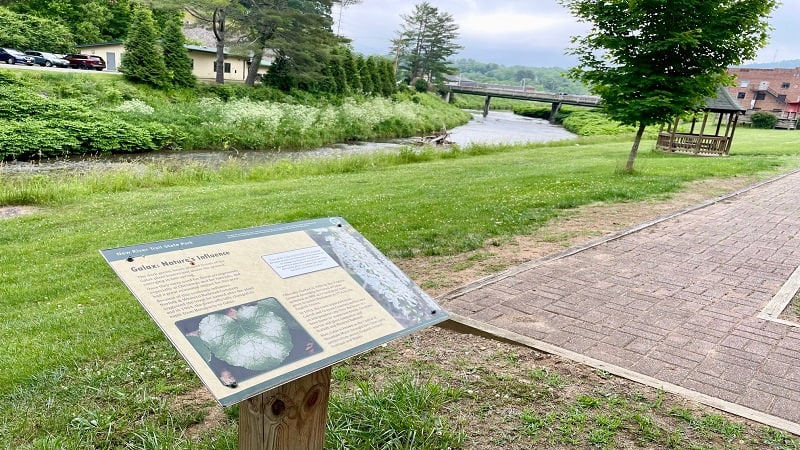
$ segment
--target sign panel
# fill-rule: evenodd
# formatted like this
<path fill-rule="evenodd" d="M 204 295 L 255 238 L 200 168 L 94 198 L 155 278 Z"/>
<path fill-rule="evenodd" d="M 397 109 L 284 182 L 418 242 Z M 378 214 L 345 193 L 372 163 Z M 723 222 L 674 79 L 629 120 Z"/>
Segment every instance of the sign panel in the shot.
<path fill-rule="evenodd" d="M 101 254 L 131 291 L 221 404 L 228 406 L 392 340 L 447 319 L 447 313 L 342 218 L 326 218 L 285 224 L 230 231 L 104 250 Z"/>

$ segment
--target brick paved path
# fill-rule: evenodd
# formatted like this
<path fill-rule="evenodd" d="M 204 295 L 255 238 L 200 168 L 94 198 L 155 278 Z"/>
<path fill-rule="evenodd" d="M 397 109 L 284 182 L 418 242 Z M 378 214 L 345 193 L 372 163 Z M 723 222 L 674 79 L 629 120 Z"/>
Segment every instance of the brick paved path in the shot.
<path fill-rule="evenodd" d="M 800 172 L 795 172 L 712 203 L 708 203 L 660 221 L 599 240 L 585 250 L 570 250 L 554 257 L 529 263 L 487 280 L 479 281 L 437 299 L 448 311 L 637 373 L 788 421 L 792 432 L 800 421 L 800 327 L 756 317 L 800 265 Z"/>

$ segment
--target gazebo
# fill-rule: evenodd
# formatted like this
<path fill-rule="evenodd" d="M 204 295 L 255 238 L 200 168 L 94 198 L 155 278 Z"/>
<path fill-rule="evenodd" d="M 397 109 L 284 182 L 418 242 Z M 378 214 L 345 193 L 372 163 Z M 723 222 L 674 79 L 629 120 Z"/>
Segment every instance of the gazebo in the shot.
<path fill-rule="evenodd" d="M 746 111 L 731 95 L 725 87 L 720 86 L 717 91 L 716 98 L 707 98 L 701 125 L 698 134 L 696 132 L 698 117 L 696 116 L 692 119 L 690 131 L 686 133 L 678 132 L 680 118 L 676 118 L 673 124 L 663 125 L 659 133 L 656 148 L 665 152 L 709 156 L 728 156 L 739 116 Z M 714 128 L 713 134 L 706 130 L 711 116 L 711 124 Z M 719 135 L 723 128 L 723 120 L 725 120 L 724 134 Z M 716 124 L 714 127 L 714 119 L 716 115 Z"/>

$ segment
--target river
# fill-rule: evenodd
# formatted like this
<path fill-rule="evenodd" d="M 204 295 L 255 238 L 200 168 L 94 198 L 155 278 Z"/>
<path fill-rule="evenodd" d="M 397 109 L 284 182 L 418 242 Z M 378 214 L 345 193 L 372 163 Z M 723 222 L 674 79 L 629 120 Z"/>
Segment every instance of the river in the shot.
<path fill-rule="evenodd" d="M 395 151 L 405 146 L 412 145 L 415 139 L 400 139 L 387 142 L 364 142 L 341 144 L 306 150 L 294 151 L 167 151 L 136 154 L 112 155 L 97 157 L 54 159 L 25 162 L 16 161 L 0 163 L 0 173 L 27 173 L 66 170 L 82 171 L 100 168 L 120 166 L 124 164 L 141 165 L 164 162 L 183 163 L 195 163 L 212 167 L 217 166 L 233 158 L 249 163 L 257 163 L 282 159 L 333 157 L 382 151 Z M 448 140 L 463 147 L 473 144 L 514 144 L 535 143 L 575 138 L 576 136 L 559 126 L 553 125 L 542 119 L 533 119 L 515 115 L 511 112 L 493 111 L 485 118 L 478 112 L 473 112 L 473 119 L 466 124 L 450 130 Z"/>

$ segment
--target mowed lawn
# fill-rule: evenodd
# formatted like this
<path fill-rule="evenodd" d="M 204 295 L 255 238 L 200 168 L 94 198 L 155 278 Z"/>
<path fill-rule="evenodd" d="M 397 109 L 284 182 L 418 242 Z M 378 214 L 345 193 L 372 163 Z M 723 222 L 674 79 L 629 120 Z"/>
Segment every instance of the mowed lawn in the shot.
<path fill-rule="evenodd" d="M 409 149 L 396 154 L 282 163 L 252 168 L 234 161 L 221 168 L 152 166 L 101 172 L 27 175 L 9 175 L 0 170 L 0 205 L 30 205 L 39 208 L 33 214 L 0 220 L 0 417 L 0 434 L 13 443 L 29 442 L 38 431 L 37 417 L 16 417 L 19 403 L 50 395 L 49 390 L 77 390 L 70 373 L 90 371 L 98 365 L 118 367 L 121 374 L 152 364 L 158 368 L 134 378 L 160 392 L 180 392 L 198 384 L 176 353 L 169 350 L 160 331 L 99 255 L 101 249 L 225 230 L 329 216 L 343 216 L 390 258 L 458 253 L 480 247 L 488 239 L 523 234 L 574 207 L 595 202 L 637 202 L 679 191 L 688 182 L 704 178 L 758 175 L 765 178 L 800 167 L 800 133 L 795 131 L 738 129 L 730 158 L 703 158 L 655 153 L 652 141 L 643 143 L 634 174 L 620 173 L 631 144 L 626 140 L 580 140 L 528 147 L 479 147 L 440 151 Z M 70 404 L 42 402 L 41 416 L 83 417 L 79 397 Z"/>

